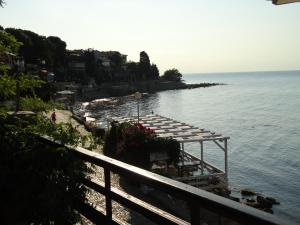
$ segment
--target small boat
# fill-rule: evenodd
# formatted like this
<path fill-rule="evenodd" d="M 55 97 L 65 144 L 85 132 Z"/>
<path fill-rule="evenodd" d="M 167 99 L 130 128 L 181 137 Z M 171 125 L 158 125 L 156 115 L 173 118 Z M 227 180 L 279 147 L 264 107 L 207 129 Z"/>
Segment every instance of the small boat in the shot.
<path fill-rule="evenodd" d="M 103 98 L 99 99 L 96 99 L 90 102 L 86 105 L 86 109 L 91 109 L 100 108 L 113 105 L 117 103 L 118 103 L 119 100 L 116 98 Z"/>

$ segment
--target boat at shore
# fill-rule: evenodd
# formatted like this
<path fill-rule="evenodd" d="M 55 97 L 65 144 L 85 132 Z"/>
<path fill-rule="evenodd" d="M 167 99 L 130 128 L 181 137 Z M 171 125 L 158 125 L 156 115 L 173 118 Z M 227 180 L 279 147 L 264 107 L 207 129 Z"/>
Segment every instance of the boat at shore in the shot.
<path fill-rule="evenodd" d="M 107 107 L 111 106 L 119 102 L 119 99 L 115 97 L 110 97 L 112 98 L 104 98 L 96 99 L 90 102 L 85 106 L 87 110 L 103 109 Z"/>

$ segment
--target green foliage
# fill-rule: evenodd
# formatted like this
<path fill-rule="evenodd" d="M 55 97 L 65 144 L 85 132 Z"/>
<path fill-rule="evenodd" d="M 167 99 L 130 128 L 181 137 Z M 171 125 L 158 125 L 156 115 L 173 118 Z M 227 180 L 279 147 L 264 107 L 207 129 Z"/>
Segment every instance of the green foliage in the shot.
<path fill-rule="evenodd" d="M 19 49 L 22 44 L 21 42 L 17 41 L 15 37 L 14 36 L 7 33 L 3 31 L 0 31 L 0 53 L 11 53 L 15 54 L 17 53 Z"/>
<path fill-rule="evenodd" d="M 48 146 L 43 143 L 29 137 L 29 140 L 33 143 L 21 142 L 23 148 L 18 148 L 15 144 L 13 149 L 10 147 L 6 149 L 1 146 L 1 189 L 1 206 L 6 212 L 4 219 L 13 220 L 13 219 L 38 223 L 47 224 L 52 220 L 57 224 L 63 223 L 63 218 L 75 222 L 79 219 L 77 213 L 72 209 L 73 203 L 73 198 L 78 198 L 84 200 L 85 189 L 80 184 L 80 180 L 88 170 L 84 164 L 75 158 L 64 148 L 53 148 L 53 146 Z M 14 141 L 9 144 L 19 143 Z M 3 152 L 9 150 L 14 152 L 5 152 Z"/>
<path fill-rule="evenodd" d="M 134 62 L 132 61 L 128 61 L 130 62 L 126 63 L 127 70 L 128 76 L 129 76 L 131 81 L 136 81 L 138 78 L 139 70 L 138 72 L 139 63 Z"/>
<path fill-rule="evenodd" d="M 161 77 L 163 78 L 170 81 L 181 81 L 182 77 L 182 74 L 176 69 L 175 68 L 165 71 L 163 76 Z"/>
<path fill-rule="evenodd" d="M 69 150 L 46 142 L 38 138 L 33 134 L 47 135 L 59 141 L 63 144 L 76 145 L 83 144 L 88 138 L 82 137 L 75 127 L 70 124 L 56 124 L 40 115 L 21 117 L 0 112 L 0 199 L 1 219 L 4 224 L 18 222 L 32 222 L 36 224 L 48 224 L 53 221 L 56 224 L 64 224 L 66 219 L 72 223 L 76 223 L 79 219 L 79 215 L 74 209 L 74 199 L 85 200 L 85 194 L 86 190 L 80 181 L 91 171 L 84 163 L 84 162 L 74 157 Z"/>
<path fill-rule="evenodd" d="M 25 93 L 29 91 L 32 95 L 35 95 L 35 88 L 40 88 L 45 82 L 39 79 L 38 77 L 27 74 L 21 74 L 17 78 L 6 75 L 4 75 L 0 76 L 0 100 L 5 100 L 10 99 L 16 95 L 16 84 L 18 79 L 20 89 L 20 93 L 21 92 Z"/>
<path fill-rule="evenodd" d="M 150 60 L 148 55 L 145 51 L 141 51 L 143 52 L 140 52 L 140 56 L 139 69 L 139 74 L 140 78 L 145 79 L 149 77 L 150 67 Z"/>
<path fill-rule="evenodd" d="M 49 52 L 49 56 L 46 58 L 49 58 L 51 61 L 53 66 L 56 67 L 64 65 L 66 58 L 65 60 L 66 47 L 66 43 L 63 41 L 58 37 L 52 36 L 48 36 L 46 40 L 47 42 L 47 49 Z"/>
<path fill-rule="evenodd" d="M 152 64 L 150 67 L 150 72 L 149 76 L 150 78 L 155 80 L 159 78 L 159 71 L 156 65 L 157 64 Z"/>
<path fill-rule="evenodd" d="M 23 56 L 27 64 L 32 64 L 42 66 L 46 68 L 53 68 L 51 69 L 55 74 L 55 79 L 60 81 L 71 80 L 84 84 L 88 84 L 89 77 L 95 78 L 96 83 L 100 84 L 104 82 L 123 82 L 143 80 L 155 80 L 159 78 L 159 72 L 157 66 L 154 64 L 150 65 L 150 59 L 148 55 L 145 51 L 140 52 L 140 61 L 136 63 L 134 62 L 130 62 L 126 64 L 127 68 L 124 66 L 125 62 L 123 56 L 117 51 L 101 52 L 110 62 L 110 66 L 103 66 L 101 59 L 95 58 L 94 51 L 90 49 L 83 51 L 78 60 L 81 62 L 85 62 L 85 67 L 86 71 L 69 71 L 67 66 L 72 58 L 66 56 L 66 43 L 58 37 L 52 36 L 46 37 L 33 32 L 32 31 L 12 28 L 6 28 L 4 33 L 6 34 L 5 38 L 7 39 L 7 34 L 14 39 L 9 41 L 18 45 L 11 45 L 12 48 L 9 51 L 5 50 L 5 52 L 12 52 Z M 0 74 L 6 74 L 9 68 L 0 63 Z M 45 60 L 46 64 L 45 66 L 40 63 Z"/>
<path fill-rule="evenodd" d="M 16 224 L 21 222 L 23 224 L 65 224 L 66 221 L 73 224 L 79 221 L 79 215 L 74 209 L 74 199 L 85 201 L 86 188 L 81 184 L 82 179 L 91 171 L 84 162 L 74 157 L 70 150 L 50 142 L 38 138 L 38 135 L 46 135 L 61 143 L 76 146 L 80 144 L 84 146 L 88 140 L 91 144 L 90 147 L 95 147 L 95 142 L 89 137 L 85 136 L 81 136 L 77 129 L 69 123 L 63 124 L 55 124 L 38 112 L 36 115 L 9 115 L 4 108 L 0 108 L 0 211 L 1 223 L 6 224 Z M 30 110 L 37 112 L 46 111 L 55 106 L 51 103 L 46 103 L 35 96 L 35 88 L 41 88 L 44 82 L 36 77 L 23 74 L 18 76 L 17 79 L 5 74 L 9 71 L 8 65 L 1 61 L 0 92 L 0 101 L 12 98 L 16 95 L 16 84 L 19 84 L 21 94 L 30 94 L 34 97 L 25 97 L 21 98 L 21 105 L 23 109 Z M 39 38 L 36 34 L 28 32 L 23 33 L 18 31 L 27 43 L 36 47 L 31 49 L 27 44 L 23 49 L 30 57 L 42 56 L 46 55 L 44 38 Z M 5 52 L 16 53 L 20 45 L 12 36 L 0 30 L 0 58 Z M 53 43 L 57 41 L 54 37 L 47 40 Z"/>
<path fill-rule="evenodd" d="M 138 124 L 134 125 L 127 123 L 118 124 L 116 123 L 112 123 L 111 128 L 109 132 L 106 137 L 104 146 L 103 151 L 105 155 L 118 159 L 133 165 L 146 169 L 150 169 L 151 165 L 150 158 L 150 153 L 155 152 L 166 152 L 169 157 L 168 163 L 177 163 L 179 159 L 180 147 L 179 143 L 176 140 L 156 137 L 156 136 L 153 130 L 144 128 L 142 125 Z"/>
<path fill-rule="evenodd" d="M 10 66 L 5 63 L 1 62 L 0 63 L 0 77 L 2 75 L 6 75 L 11 68 Z"/>
<path fill-rule="evenodd" d="M 16 80 L 11 77 L 7 75 L 3 75 L 1 76 L 0 77 L 0 100 L 5 100 L 9 99 L 14 96 L 15 96 L 16 92 Z"/>
<path fill-rule="evenodd" d="M 30 75 L 28 74 L 22 74 L 18 76 L 18 78 L 20 85 L 20 90 L 23 91 L 31 90 L 33 94 L 35 88 L 40 88 L 44 83 L 45 85 L 45 81 L 41 80 L 39 77 Z"/>
<path fill-rule="evenodd" d="M 40 112 L 49 110 L 56 106 L 52 103 L 46 103 L 35 96 L 35 88 L 41 88 L 44 82 L 36 77 L 24 74 L 17 77 L 18 79 L 5 75 L 0 76 L 0 96 L 1 100 L 11 99 L 16 93 L 16 83 L 19 83 L 20 91 L 24 93 L 29 91 L 33 97 L 25 97 L 21 98 L 21 105 L 22 109 L 38 112 L 36 115 L 8 115 L 5 108 L 0 108 L 0 215 L 2 224 L 13 224 L 21 222 L 27 224 L 48 224 L 52 223 L 59 224 L 65 224 L 66 220 L 73 224 L 80 220 L 78 213 L 74 209 L 74 199 L 85 200 L 86 189 L 81 183 L 82 179 L 92 170 L 82 161 L 73 157 L 70 150 L 39 139 L 37 135 L 46 135 L 61 143 L 76 146 L 80 144 L 84 145 L 88 142 L 91 149 L 97 144 L 91 136 L 81 136 L 77 129 L 69 123 L 63 124 L 64 123 L 56 124 L 43 116 Z"/>
<path fill-rule="evenodd" d="M 81 62 L 85 62 L 85 67 L 86 71 L 68 71 L 68 61 L 73 60 L 66 56 L 66 43 L 58 37 L 52 36 L 47 37 L 37 34 L 32 31 L 12 28 L 6 28 L 5 32 L 0 30 L 0 52 L 10 52 L 15 54 L 18 53 L 23 56 L 27 64 L 41 64 L 41 61 L 45 60 L 46 62 L 45 68 L 53 68 L 51 69 L 55 74 L 55 79 L 60 81 L 71 80 L 84 84 L 88 84 L 89 77 L 93 77 L 98 85 L 107 82 L 113 82 L 147 80 L 154 80 L 159 79 L 159 71 L 156 65 L 150 63 L 150 59 L 148 55 L 145 51 L 140 52 L 140 58 L 139 62 L 130 62 L 125 64 L 124 59 L 120 53 L 116 51 L 100 52 L 110 61 L 110 66 L 103 66 L 101 59 L 95 58 L 94 51 L 90 49 L 83 51 L 78 60 Z M 174 81 L 181 81 L 182 76 L 177 69 L 173 69 L 166 71 L 162 77 L 167 80 Z M 8 66 L 0 62 L 0 74 L 6 74 L 10 70 Z"/>
<path fill-rule="evenodd" d="M 60 105 L 51 101 L 47 102 L 45 102 L 41 99 L 37 97 L 22 97 L 20 100 L 21 110 L 27 111 L 38 112 L 47 112 L 54 109 L 62 108 L 64 107 Z"/>
<path fill-rule="evenodd" d="M 95 77 L 96 75 L 96 68 L 97 70 L 96 63 L 94 57 L 94 51 L 90 49 L 87 52 L 86 50 L 84 54 L 85 56 L 85 61 L 86 69 L 87 75 L 88 73 L 91 77 Z"/>
<path fill-rule="evenodd" d="M 112 62 L 114 67 L 117 68 L 118 68 L 122 65 L 123 61 L 121 54 L 118 52 L 110 52 L 113 54 L 109 54 L 108 57 L 111 61 Z"/>
<path fill-rule="evenodd" d="M 65 59 L 66 43 L 59 38 L 51 36 L 47 37 L 39 35 L 31 31 L 19 29 L 11 28 L 6 28 L 5 31 L 9 33 L 15 37 L 18 41 L 23 43 L 20 49 L 20 55 L 24 56 L 26 63 L 32 63 L 36 64 L 38 59 L 45 60 L 48 65 L 56 68 L 63 65 L 65 63 Z"/>
<path fill-rule="evenodd" d="M 11 56 L 12 58 L 11 54 L 16 54 L 18 51 L 22 43 L 18 42 L 15 38 L 15 37 L 7 33 L 0 29 L 0 75 L 6 75 L 11 68 L 10 67 L 6 62 L 5 64 L 5 60 L 8 60 Z"/>

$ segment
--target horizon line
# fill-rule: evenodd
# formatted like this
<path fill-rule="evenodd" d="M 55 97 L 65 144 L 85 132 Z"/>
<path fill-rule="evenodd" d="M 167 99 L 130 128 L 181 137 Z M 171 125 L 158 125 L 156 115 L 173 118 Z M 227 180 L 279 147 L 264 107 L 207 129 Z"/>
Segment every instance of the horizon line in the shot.
<path fill-rule="evenodd" d="M 266 70 L 250 71 L 233 71 L 217 72 L 190 72 L 184 73 L 184 72 L 181 74 L 185 75 L 202 74 L 217 74 L 234 73 L 254 73 L 263 72 L 261 73 L 266 72 L 297 72 L 299 71 L 300 73 L 300 67 L 299 69 L 283 70 Z"/>

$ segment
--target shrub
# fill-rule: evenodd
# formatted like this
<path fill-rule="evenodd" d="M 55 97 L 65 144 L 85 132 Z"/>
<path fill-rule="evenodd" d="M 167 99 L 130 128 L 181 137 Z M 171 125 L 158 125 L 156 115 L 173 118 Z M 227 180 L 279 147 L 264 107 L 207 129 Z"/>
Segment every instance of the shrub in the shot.
<path fill-rule="evenodd" d="M 82 141 L 82 138 L 72 125 L 54 124 L 48 120 L 39 116 L 32 116 L 25 118 L 21 118 L 1 113 L 0 118 L 0 205 L 1 220 L 5 224 L 11 224 L 22 221 L 23 223 L 48 224 L 53 222 L 56 224 L 65 224 L 66 220 L 71 223 L 75 223 L 80 219 L 78 214 L 74 209 L 74 200 L 77 199 L 84 201 L 86 189 L 81 184 L 81 180 L 90 170 L 81 160 L 74 158 L 70 151 L 65 148 L 47 144 L 36 137 L 33 133 L 47 134 L 58 140 L 66 144 L 71 144 L 75 145 Z"/>
<path fill-rule="evenodd" d="M 166 80 L 171 81 L 181 81 L 182 77 L 182 74 L 176 69 L 175 68 L 165 71 L 162 77 L 163 78 Z"/>
<path fill-rule="evenodd" d="M 168 163 L 176 163 L 179 161 L 180 145 L 176 140 L 168 138 L 161 138 L 156 136 L 154 131 L 146 128 L 139 124 L 134 125 L 127 123 L 117 124 L 119 123 L 112 123 L 111 128 L 106 137 L 104 148 L 104 154 L 111 157 L 118 159 L 130 164 L 146 169 L 150 169 L 151 165 L 150 158 L 150 153 L 155 152 L 166 152 L 169 157 Z"/>
<path fill-rule="evenodd" d="M 41 99 L 37 97 L 22 97 L 20 100 L 21 109 L 24 110 L 36 112 L 46 112 L 52 110 L 56 108 L 59 109 L 60 109 L 64 108 L 60 105 L 51 101 L 46 103 Z"/>

